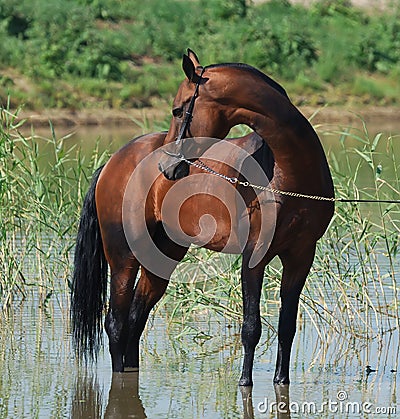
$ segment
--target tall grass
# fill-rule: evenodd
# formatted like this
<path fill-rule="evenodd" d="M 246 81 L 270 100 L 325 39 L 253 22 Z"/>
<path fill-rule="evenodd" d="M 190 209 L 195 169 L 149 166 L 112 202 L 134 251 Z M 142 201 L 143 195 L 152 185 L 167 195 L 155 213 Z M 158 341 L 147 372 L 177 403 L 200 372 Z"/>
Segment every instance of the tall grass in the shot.
<path fill-rule="evenodd" d="M 68 137 L 57 138 L 50 123 L 51 138 L 40 138 L 33 133 L 29 137 L 20 133 L 24 121 L 19 121 L 17 113 L 12 113 L 6 108 L 0 108 L 0 216 L 1 220 L 0 237 L 0 305 L 6 307 L 23 298 L 32 290 L 38 291 L 43 307 L 52 296 L 56 298 L 67 289 L 70 266 L 70 255 L 76 230 L 76 221 L 79 216 L 81 202 L 93 170 L 106 159 L 106 153 L 100 155 L 96 146 L 91 157 L 83 156 L 78 147 L 68 146 Z"/>
<path fill-rule="evenodd" d="M 338 203 L 335 215 L 330 227 L 319 244 L 314 268 L 304 293 L 303 304 L 305 310 L 309 315 L 310 309 L 319 315 L 314 319 L 318 330 L 324 337 L 332 328 L 339 333 L 348 333 L 357 338 L 379 338 L 383 333 L 392 331 L 399 327 L 400 314 L 398 304 L 399 287 L 396 281 L 400 271 L 399 257 L 400 209 L 399 204 L 377 203 L 371 204 Z M 393 148 L 395 139 L 391 137 L 385 138 L 381 133 L 371 138 L 365 124 L 360 132 L 352 133 L 348 131 L 333 133 L 338 136 L 342 149 L 339 155 L 330 154 L 331 168 L 333 172 L 337 195 L 344 198 L 364 198 L 378 200 L 400 199 L 400 186 L 398 174 L 399 165 Z M 351 141 L 355 146 L 346 145 Z"/>
<path fill-rule="evenodd" d="M 68 137 L 57 138 L 50 124 L 51 138 L 21 135 L 22 122 L 5 107 L 0 112 L 0 218 L 0 302 L 2 307 L 8 307 L 25 298 L 32 291 L 38 292 L 41 306 L 45 307 L 50 300 L 60 300 L 60 305 L 68 288 L 75 234 L 82 200 L 93 171 L 107 159 L 109 152 L 100 153 L 97 145 L 90 156 L 83 155 L 78 146 L 69 146 Z M 364 204 L 338 203 L 334 217 L 328 230 L 319 243 L 314 265 L 301 298 L 300 321 L 313 326 L 322 341 L 328 341 L 326 336 L 349 334 L 356 338 L 377 338 L 380 334 L 399 328 L 400 316 L 398 298 L 400 211 L 399 204 Z M 241 258 L 192 248 L 174 274 L 165 299 L 157 308 L 167 316 L 170 323 L 182 325 L 181 334 L 190 334 L 201 343 L 209 338 L 209 333 L 196 327 L 192 320 L 201 320 L 206 323 L 219 317 L 232 326 L 240 323 L 242 312 L 240 273 Z M 341 150 L 328 156 L 334 179 L 337 196 L 382 199 L 399 199 L 400 191 L 398 152 L 394 138 L 378 135 L 371 138 L 365 125 L 359 132 L 345 130 L 330 133 L 341 145 Z M 279 293 L 281 270 L 280 262 L 275 261 L 266 269 L 261 308 L 267 341 L 276 335 L 276 315 L 279 308 Z"/>

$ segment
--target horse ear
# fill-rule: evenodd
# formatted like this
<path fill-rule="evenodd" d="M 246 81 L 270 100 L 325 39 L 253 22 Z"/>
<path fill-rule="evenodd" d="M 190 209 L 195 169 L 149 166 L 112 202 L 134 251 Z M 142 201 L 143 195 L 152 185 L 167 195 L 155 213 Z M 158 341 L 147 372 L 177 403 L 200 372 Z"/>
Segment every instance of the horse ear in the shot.
<path fill-rule="evenodd" d="M 188 79 L 190 81 L 197 84 L 200 81 L 200 77 L 196 74 L 194 62 L 189 58 L 189 56 L 185 54 L 183 56 L 182 67 L 186 76 Z"/>
<path fill-rule="evenodd" d="M 192 61 L 195 67 L 201 67 L 201 65 L 197 56 L 194 51 L 189 48 L 187 50 L 187 54 Z"/>

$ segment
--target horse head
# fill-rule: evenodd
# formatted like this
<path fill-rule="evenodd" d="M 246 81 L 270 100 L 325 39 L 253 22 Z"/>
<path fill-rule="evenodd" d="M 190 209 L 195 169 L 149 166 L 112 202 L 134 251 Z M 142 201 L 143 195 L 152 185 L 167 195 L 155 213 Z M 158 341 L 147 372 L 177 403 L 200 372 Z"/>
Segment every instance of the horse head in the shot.
<path fill-rule="evenodd" d="M 193 148 L 199 147 L 199 141 L 194 142 L 185 139 L 196 137 L 202 137 L 223 139 L 228 133 L 231 128 L 227 126 L 220 103 L 216 102 L 213 95 L 208 92 L 207 84 L 211 84 L 209 77 L 205 74 L 208 68 L 201 66 L 195 53 L 188 48 L 188 54 L 183 54 L 182 68 L 187 78 L 181 84 L 173 103 L 171 124 L 164 142 L 164 156 L 160 159 L 159 168 L 168 180 L 176 180 L 189 175 L 189 164 L 182 159 L 183 156 L 187 157 L 189 153 L 195 158 L 200 156 L 213 142 L 209 141 L 203 141 L 201 146 L 198 150 Z M 197 151 L 198 155 L 194 156 Z"/>
<path fill-rule="evenodd" d="M 172 121 L 163 145 L 169 144 L 170 150 L 160 160 L 160 169 L 169 180 L 176 180 L 189 174 L 188 164 L 182 158 L 185 138 L 202 137 L 221 139 L 226 137 L 233 126 L 240 124 L 247 125 L 267 142 L 276 157 L 284 163 L 293 157 L 293 150 L 287 155 L 290 145 L 295 142 L 296 149 L 299 143 L 298 138 L 305 136 L 312 137 L 311 142 L 316 143 L 315 133 L 309 123 L 291 102 L 283 87 L 265 74 L 253 67 L 243 63 L 231 63 L 215 64 L 202 67 L 195 53 L 190 50 L 183 56 L 182 67 L 186 76 L 180 86 L 173 102 Z"/>

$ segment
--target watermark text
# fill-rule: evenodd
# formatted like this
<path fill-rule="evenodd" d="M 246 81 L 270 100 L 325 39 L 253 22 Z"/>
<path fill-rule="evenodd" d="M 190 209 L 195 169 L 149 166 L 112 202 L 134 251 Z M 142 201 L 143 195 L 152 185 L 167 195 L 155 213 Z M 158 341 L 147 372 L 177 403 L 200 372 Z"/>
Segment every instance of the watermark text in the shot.
<path fill-rule="evenodd" d="M 302 415 L 329 413 L 347 414 L 396 415 L 397 411 L 397 406 L 376 406 L 372 403 L 367 401 L 362 402 L 352 401 L 348 400 L 348 396 L 347 392 L 341 390 L 336 394 L 336 398 L 329 398 L 328 400 L 320 402 L 309 401 L 299 402 L 293 401 L 289 402 L 281 401 L 271 401 L 267 398 L 266 398 L 257 404 L 257 409 L 260 414 L 269 414 L 280 413 L 284 414 L 291 413 L 304 414 Z"/>

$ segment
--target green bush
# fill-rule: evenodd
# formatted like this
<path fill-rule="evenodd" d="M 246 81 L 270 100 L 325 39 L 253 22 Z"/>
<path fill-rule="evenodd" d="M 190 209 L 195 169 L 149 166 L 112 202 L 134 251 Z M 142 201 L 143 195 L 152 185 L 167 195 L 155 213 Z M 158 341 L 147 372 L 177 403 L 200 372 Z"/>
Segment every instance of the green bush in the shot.
<path fill-rule="evenodd" d="M 388 21 L 384 21 L 374 22 L 374 24 L 369 26 L 368 30 L 355 46 L 352 55 L 353 60 L 358 67 L 363 68 L 371 72 L 380 72 L 385 73 L 400 63 L 400 24 L 397 19 Z"/>
<path fill-rule="evenodd" d="M 16 85 L 13 98 L 25 98 L 28 103 L 42 102 L 45 106 L 69 106 L 76 98 L 81 106 L 86 101 L 79 93 L 67 98 L 68 92 L 76 92 L 81 80 L 100 80 L 99 85 L 116 82 L 124 85 L 111 88 L 117 95 L 117 100 L 110 99 L 106 87 L 98 89 L 99 103 L 150 104 L 153 96 L 170 97 L 175 93 L 177 82 L 182 79 L 180 64 L 182 54 L 188 46 L 198 52 L 203 63 L 228 62 L 246 62 L 266 72 L 280 81 L 292 82 L 317 79 L 319 86 L 328 83 L 335 87 L 353 85 L 358 75 L 368 73 L 394 75 L 400 66 L 400 23 L 398 6 L 384 13 L 368 14 L 352 6 L 349 1 L 321 0 L 308 8 L 277 0 L 256 4 L 241 0 L 195 0 L 188 2 L 180 0 L 149 0 L 145 2 L 137 0 L 25 0 L 0 0 L 0 68 L 12 67 L 32 79 L 37 91 L 25 92 Z M 55 89 L 40 88 L 46 80 Z M 136 92 L 134 100 L 129 97 L 128 91 Z M 42 95 L 40 100 L 28 95 Z M 91 97 L 86 103 L 94 103 Z"/>
<path fill-rule="evenodd" d="M 279 74 L 280 77 L 292 79 L 295 78 L 299 71 L 310 68 L 317 59 L 317 50 L 315 45 L 306 31 L 300 31 L 293 29 L 288 22 L 284 22 L 276 31 L 265 21 L 256 25 L 254 30 L 248 32 L 245 42 L 253 46 L 244 55 L 244 60 L 251 63 L 273 74 Z"/>

